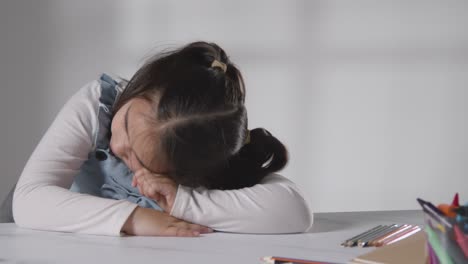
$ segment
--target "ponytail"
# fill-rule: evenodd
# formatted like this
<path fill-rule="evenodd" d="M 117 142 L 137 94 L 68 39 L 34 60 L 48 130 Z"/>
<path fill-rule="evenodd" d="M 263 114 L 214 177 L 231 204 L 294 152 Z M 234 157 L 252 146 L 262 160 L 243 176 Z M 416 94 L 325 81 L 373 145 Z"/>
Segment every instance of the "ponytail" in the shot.
<path fill-rule="evenodd" d="M 250 139 L 248 143 L 243 146 L 240 150 L 229 159 L 228 164 L 224 169 L 215 179 L 210 179 L 213 184 L 210 188 L 223 189 L 237 189 L 245 187 L 249 187 L 259 183 L 265 177 L 269 174 L 276 172 L 284 168 L 288 161 L 288 154 L 285 146 L 267 130 L 263 128 L 257 128 L 250 131 Z"/>

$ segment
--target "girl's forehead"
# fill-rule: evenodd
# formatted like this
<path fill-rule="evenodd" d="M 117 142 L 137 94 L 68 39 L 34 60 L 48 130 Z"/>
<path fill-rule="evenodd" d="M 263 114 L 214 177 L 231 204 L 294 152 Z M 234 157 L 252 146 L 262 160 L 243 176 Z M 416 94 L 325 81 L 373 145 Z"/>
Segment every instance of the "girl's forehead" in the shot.
<path fill-rule="evenodd" d="M 125 126 L 130 144 L 132 144 L 135 140 L 137 138 L 141 136 L 141 134 L 145 133 L 149 127 L 148 123 L 147 121 L 148 117 L 146 117 L 149 113 L 150 108 L 148 103 L 141 99 L 136 98 L 129 101 L 127 109 L 125 113 L 124 120 Z"/>
<path fill-rule="evenodd" d="M 145 167 L 149 170 L 155 172 L 160 172 L 164 169 L 162 165 L 162 158 L 160 144 L 160 135 L 158 132 L 159 125 L 156 117 L 153 111 L 151 103 L 144 99 L 136 98 L 129 107 L 127 115 L 128 135 L 130 145 L 135 154 L 142 164 Z"/>

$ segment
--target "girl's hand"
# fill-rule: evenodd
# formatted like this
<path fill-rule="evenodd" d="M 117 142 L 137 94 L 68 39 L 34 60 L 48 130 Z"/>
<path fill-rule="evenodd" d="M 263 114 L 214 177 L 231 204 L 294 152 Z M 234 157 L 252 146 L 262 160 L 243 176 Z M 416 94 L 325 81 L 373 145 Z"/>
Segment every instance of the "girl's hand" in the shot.
<path fill-rule="evenodd" d="M 205 233 L 211 233 L 212 231 L 210 228 L 186 222 L 171 216 L 166 213 L 152 209 L 140 207 L 137 207 L 129 217 L 120 231 L 130 235 L 147 236 L 170 236 L 191 237 L 195 237 Z"/>
<path fill-rule="evenodd" d="M 144 196 L 148 197 L 156 201 L 158 204 L 165 212 L 170 213 L 172 209 L 175 199 L 177 193 L 178 185 L 171 179 L 166 176 L 158 174 L 155 174 L 143 168 L 134 173 L 132 181 L 132 185 L 138 188 L 139 192 Z"/>

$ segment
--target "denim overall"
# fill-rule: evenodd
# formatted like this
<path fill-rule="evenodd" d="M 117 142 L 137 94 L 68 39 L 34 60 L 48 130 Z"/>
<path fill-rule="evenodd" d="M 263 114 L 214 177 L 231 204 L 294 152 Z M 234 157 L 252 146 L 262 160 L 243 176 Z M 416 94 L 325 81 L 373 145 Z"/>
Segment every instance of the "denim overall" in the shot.
<path fill-rule="evenodd" d="M 111 133 L 112 109 L 115 102 L 119 94 L 118 86 L 121 85 L 109 76 L 104 74 L 100 77 L 101 91 L 101 95 L 99 99 L 98 120 L 98 129 L 94 137 L 94 148 L 88 155 L 88 160 L 84 162 L 75 178 L 70 190 L 76 192 L 89 194 L 100 197 L 120 200 L 125 199 L 142 207 L 151 208 L 162 211 L 161 207 L 152 199 L 142 196 L 137 189 L 131 185 L 133 174 L 123 161 L 114 155 L 110 150 L 109 146 Z"/>

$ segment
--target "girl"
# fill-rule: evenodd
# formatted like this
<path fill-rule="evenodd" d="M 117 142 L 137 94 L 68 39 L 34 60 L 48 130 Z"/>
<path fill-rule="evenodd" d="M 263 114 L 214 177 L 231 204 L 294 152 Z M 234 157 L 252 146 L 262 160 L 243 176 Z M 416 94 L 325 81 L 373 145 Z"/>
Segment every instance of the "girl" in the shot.
<path fill-rule="evenodd" d="M 214 230 L 232 232 L 257 233 L 280 233 L 303 232 L 311 226 L 312 216 L 306 203 L 295 184 L 275 173 L 287 164 L 287 153 L 283 144 L 266 130 L 259 128 L 248 131 L 244 82 L 240 73 L 220 47 L 213 43 L 195 42 L 175 51 L 162 53 L 139 69 L 129 82 L 114 79 L 106 75 L 82 88 L 64 106 L 28 161 L 18 182 L 13 199 L 13 215 L 17 225 L 36 229 L 111 235 L 123 233 L 134 235 L 194 236 Z"/>

